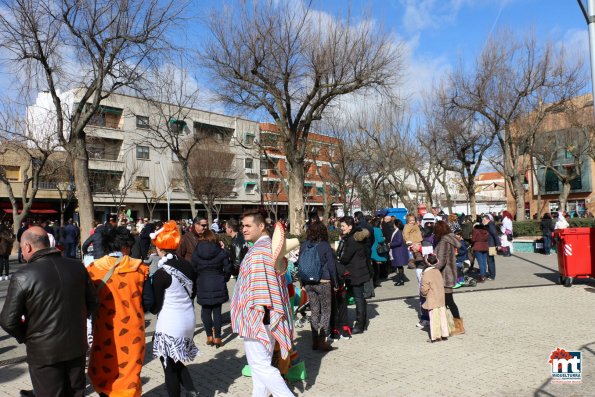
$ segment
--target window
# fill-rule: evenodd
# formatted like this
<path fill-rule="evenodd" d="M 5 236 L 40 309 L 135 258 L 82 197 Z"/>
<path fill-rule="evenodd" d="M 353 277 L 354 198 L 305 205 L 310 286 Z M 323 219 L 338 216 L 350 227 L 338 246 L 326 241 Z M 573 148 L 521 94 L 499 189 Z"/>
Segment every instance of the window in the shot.
<path fill-rule="evenodd" d="M 324 194 L 324 188 L 322 186 L 318 186 L 317 188 L 316 186 L 316 192 L 318 196 L 323 196 Z"/>
<path fill-rule="evenodd" d="M 545 191 L 548 192 L 555 192 L 559 191 L 559 182 L 557 177 L 553 170 L 549 169 L 546 169 L 545 178 Z"/>
<path fill-rule="evenodd" d="M 248 132 L 246 132 L 244 138 L 244 144 L 247 145 L 253 145 L 254 143 L 255 138 L 255 134 Z"/>
<path fill-rule="evenodd" d="M 20 167 L 18 166 L 14 166 L 4 165 L 2 166 L 5 172 L 6 178 L 8 181 L 12 181 L 16 182 L 20 181 Z"/>
<path fill-rule="evenodd" d="M 145 129 L 149 128 L 149 117 L 145 116 L 136 116 L 136 127 L 138 128 Z"/>
<path fill-rule="evenodd" d="M 149 177 L 139 176 L 137 176 L 135 180 L 137 189 L 142 190 L 148 190 L 149 188 Z"/>
<path fill-rule="evenodd" d="M 571 190 L 582 190 L 582 182 L 581 177 L 580 175 L 570 181 Z"/>
<path fill-rule="evenodd" d="M 254 162 L 252 158 L 246 158 L 244 161 L 244 168 L 247 170 L 252 170 L 253 168 L 253 164 Z"/>
<path fill-rule="evenodd" d="M 182 179 L 174 178 L 171 182 L 171 187 L 173 191 L 182 191 L 184 186 L 183 180 Z"/>
<path fill-rule="evenodd" d="M 186 122 L 182 120 L 178 120 L 172 117 L 169 121 L 169 127 L 171 132 L 175 134 L 179 134 L 183 133 L 186 126 Z"/>
<path fill-rule="evenodd" d="M 137 146 L 136 149 L 136 155 L 137 159 L 142 160 L 149 160 L 150 158 L 149 151 L 149 147 L 147 146 Z"/>
<path fill-rule="evenodd" d="M 255 194 L 256 190 L 256 183 L 254 182 L 245 182 L 244 185 L 245 192 L 248 194 Z"/>

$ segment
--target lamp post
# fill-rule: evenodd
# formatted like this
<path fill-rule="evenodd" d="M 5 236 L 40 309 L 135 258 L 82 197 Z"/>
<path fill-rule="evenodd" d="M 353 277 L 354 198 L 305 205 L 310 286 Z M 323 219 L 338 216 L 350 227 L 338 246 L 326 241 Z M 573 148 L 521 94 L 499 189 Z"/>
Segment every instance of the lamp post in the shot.
<path fill-rule="evenodd" d="M 165 174 L 162 163 L 159 160 L 155 163 L 158 164 L 160 168 L 161 173 L 164 185 L 166 188 L 167 209 L 167 220 L 171 219 L 170 209 L 171 193 L 171 189 L 170 184 L 168 184 L 166 179 Z"/>
<path fill-rule="evenodd" d="M 586 10 L 581 0 L 577 0 L 585 19 L 588 26 L 589 38 L 590 60 L 592 91 L 595 100 L 595 0 L 587 0 L 587 8 Z"/>

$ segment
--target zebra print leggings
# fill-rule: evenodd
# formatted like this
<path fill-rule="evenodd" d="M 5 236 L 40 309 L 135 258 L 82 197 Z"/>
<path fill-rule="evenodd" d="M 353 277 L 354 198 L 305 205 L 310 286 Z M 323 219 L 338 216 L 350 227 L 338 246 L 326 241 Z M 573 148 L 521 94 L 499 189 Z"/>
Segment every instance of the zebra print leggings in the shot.
<path fill-rule="evenodd" d="M 311 325 L 313 329 L 319 332 L 324 332 L 324 335 L 329 336 L 329 331 L 331 312 L 331 283 L 327 282 L 311 285 L 306 285 L 305 287 L 310 305 L 311 311 Z"/>

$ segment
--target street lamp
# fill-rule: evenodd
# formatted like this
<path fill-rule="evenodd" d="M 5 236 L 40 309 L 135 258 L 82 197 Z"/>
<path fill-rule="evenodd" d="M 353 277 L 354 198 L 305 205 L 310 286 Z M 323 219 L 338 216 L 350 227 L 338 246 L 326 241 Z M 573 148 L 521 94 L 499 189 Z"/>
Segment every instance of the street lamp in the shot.
<path fill-rule="evenodd" d="M 581 0 L 577 0 L 585 19 L 588 26 L 589 37 L 590 59 L 592 86 L 593 99 L 595 100 L 595 0 L 588 0 L 588 6 L 587 11 L 585 8 Z"/>
<path fill-rule="evenodd" d="M 169 183 L 167 183 L 162 163 L 159 161 L 155 162 L 160 166 L 160 169 L 164 185 L 166 188 L 167 209 L 167 220 L 171 220 L 170 210 L 171 192 L 171 188 Z"/>

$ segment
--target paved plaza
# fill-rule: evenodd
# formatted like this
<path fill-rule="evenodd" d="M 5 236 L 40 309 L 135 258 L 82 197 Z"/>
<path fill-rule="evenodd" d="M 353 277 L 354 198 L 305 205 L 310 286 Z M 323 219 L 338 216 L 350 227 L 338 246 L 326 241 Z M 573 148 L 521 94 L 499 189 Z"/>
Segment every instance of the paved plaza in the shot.
<path fill-rule="evenodd" d="M 570 288 L 559 286 L 556 257 L 521 253 L 510 258 L 497 257 L 497 279 L 480 284 L 475 288 L 460 288 L 454 296 L 465 323 L 467 333 L 439 343 L 429 343 L 427 333 L 416 328 L 416 286 L 414 270 L 405 270 L 410 281 L 403 287 L 395 287 L 390 280 L 385 281 L 369 304 L 370 328 L 366 333 L 333 343 L 338 349 L 326 354 L 311 351 L 309 332 L 299 328 L 297 334 L 297 349 L 306 363 L 308 374 L 307 381 L 291 384 L 296 395 L 321 396 L 595 396 L 595 282 L 591 280 L 578 281 Z M 224 345 L 220 350 L 204 345 L 206 339 L 201 323 L 197 325 L 195 340 L 202 353 L 189 367 L 202 396 L 250 396 L 252 380 L 241 376 L 241 369 L 246 364 L 242 341 L 230 333 L 229 317 L 225 314 Z M 26 365 L 23 361 L 24 348 L 0 330 L 0 396 L 18 396 L 19 389 L 31 389 Z M 582 353 L 582 384 L 552 384 L 549 354 L 558 347 Z M 147 356 L 142 374 L 144 396 L 167 396 L 163 382 L 164 377 L 159 361 Z M 149 350 L 156 317 L 148 316 L 150 323 L 147 345 Z M 8 281 L 0 281 L 0 302 L 5 300 Z M 354 307 L 350 307 L 350 319 L 354 318 Z M 89 386 L 88 395 L 96 395 Z"/>

